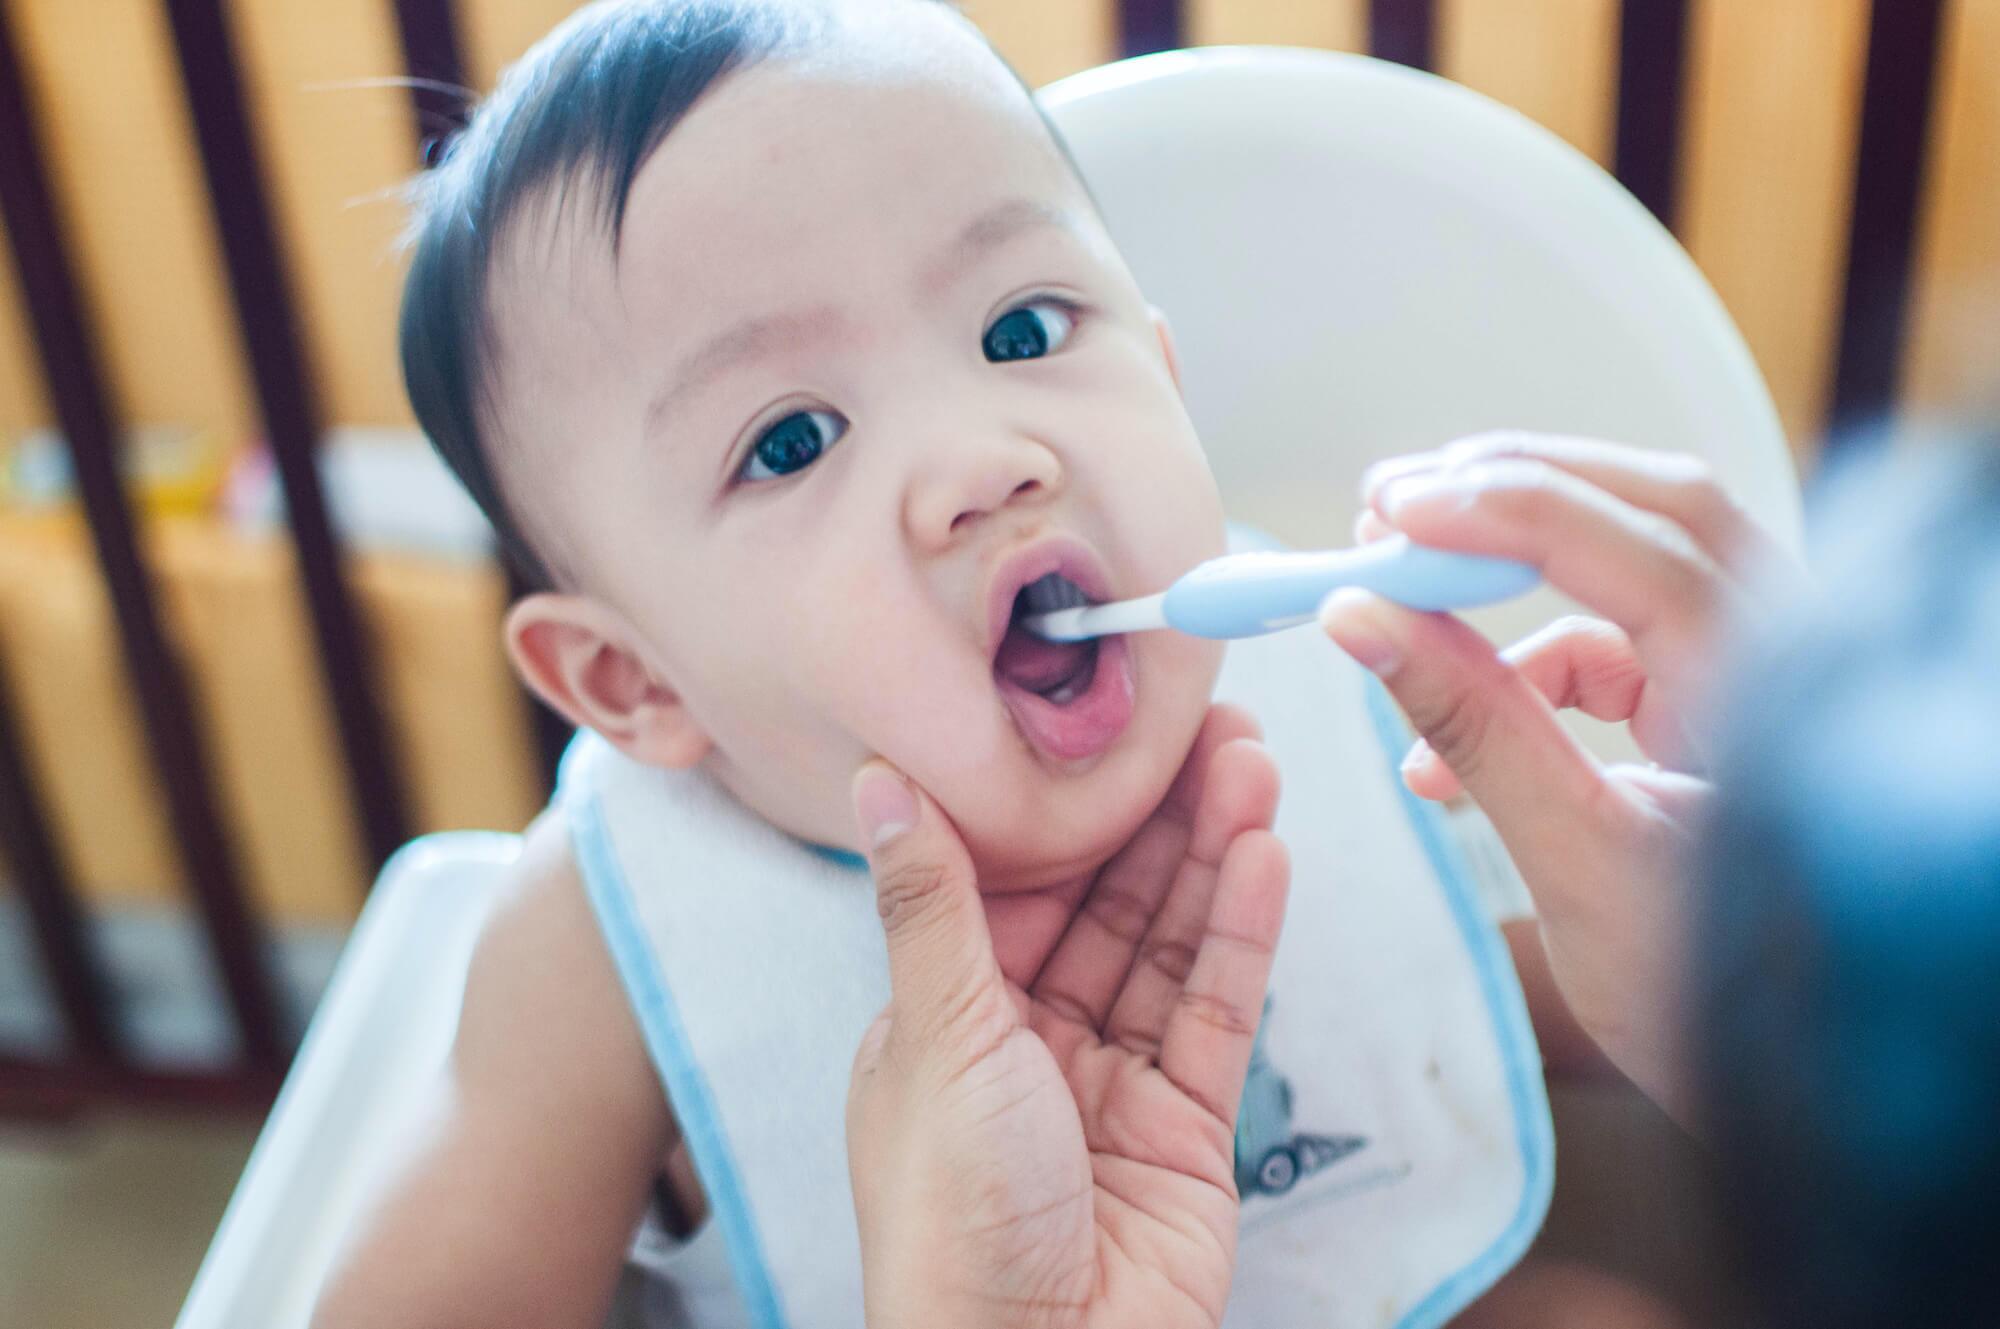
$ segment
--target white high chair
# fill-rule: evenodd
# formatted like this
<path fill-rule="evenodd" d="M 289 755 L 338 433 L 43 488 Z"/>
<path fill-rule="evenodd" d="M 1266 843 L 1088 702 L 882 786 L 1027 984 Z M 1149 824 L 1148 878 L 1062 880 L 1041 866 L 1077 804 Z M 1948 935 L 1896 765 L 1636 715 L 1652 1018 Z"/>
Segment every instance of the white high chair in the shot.
<path fill-rule="evenodd" d="M 1216 49 L 1149 56 L 1082 73 L 1042 92 L 1145 292 L 1172 320 L 1189 403 L 1232 515 L 1299 545 L 1346 544 L 1360 471 L 1375 459 L 1495 426 L 1590 434 L 1703 454 L 1757 519 L 1796 545 L 1800 523 L 1796 480 L 1774 407 L 1745 345 L 1707 284 L 1672 238 L 1598 166 L 1513 111 L 1446 81 L 1362 57 L 1276 49 Z M 337 1242 L 374 1180 L 373 1169 L 449 1045 L 470 950 L 517 843 L 512 835 L 455 832 L 414 842 L 384 869 L 178 1319 L 180 1329 L 302 1327 Z M 1542 595 L 1484 623 L 1511 632 L 1548 617 L 1555 605 Z"/>

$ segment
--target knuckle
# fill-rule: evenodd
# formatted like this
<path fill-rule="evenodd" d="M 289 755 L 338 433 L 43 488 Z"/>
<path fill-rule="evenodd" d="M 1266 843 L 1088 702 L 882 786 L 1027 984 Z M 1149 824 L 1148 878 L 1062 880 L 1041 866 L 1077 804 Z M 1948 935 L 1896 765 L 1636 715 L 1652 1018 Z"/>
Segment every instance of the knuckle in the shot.
<path fill-rule="evenodd" d="M 1161 1046 L 1159 1040 L 1150 1032 L 1125 1023 L 1119 1023 L 1106 1030 L 1107 1040 L 1137 1054 L 1150 1057 L 1157 1054 Z"/>
<path fill-rule="evenodd" d="M 1257 1022 L 1237 1005 L 1206 993 L 1189 991 L 1183 993 L 1180 999 L 1184 1013 L 1190 1018 L 1218 1032 L 1234 1037 L 1249 1037 L 1255 1034 Z"/>
<path fill-rule="evenodd" d="M 1467 690 L 1456 690 L 1440 697 L 1419 719 L 1418 729 L 1463 784 L 1477 778 L 1484 753 L 1488 728 L 1488 718 L 1485 710 Z"/>
<path fill-rule="evenodd" d="M 1146 903 L 1127 890 L 1105 889 L 1093 892 L 1084 911 L 1107 932 L 1124 943 L 1133 944 L 1140 940 L 1151 915 Z"/>
<path fill-rule="evenodd" d="M 932 863 L 906 863 L 896 865 L 880 875 L 877 882 L 877 906 L 885 929 L 892 931 L 908 926 L 914 920 L 922 917 L 934 904 L 944 886 L 947 874 L 943 867 Z"/>
<path fill-rule="evenodd" d="M 1195 952 L 1192 947 L 1176 939 L 1157 939 L 1146 944 L 1142 950 L 1142 960 L 1177 985 L 1185 983 L 1194 966 Z"/>

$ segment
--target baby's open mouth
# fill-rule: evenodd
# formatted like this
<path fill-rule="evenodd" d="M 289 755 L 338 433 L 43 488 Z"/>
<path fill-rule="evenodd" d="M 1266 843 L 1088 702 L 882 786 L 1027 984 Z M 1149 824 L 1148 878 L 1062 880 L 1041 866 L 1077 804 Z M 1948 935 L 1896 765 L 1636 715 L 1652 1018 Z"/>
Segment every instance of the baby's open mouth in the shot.
<path fill-rule="evenodd" d="M 1009 622 L 994 659 L 994 675 L 1001 695 L 1023 735 L 1035 746 L 1062 761 L 1077 761 L 1097 756 L 1112 746 L 1132 719 L 1135 692 L 1131 656 L 1124 638 L 1116 636 L 1074 643 L 1049 642 L 1024 628 L 1023 617 L 1089 603 L 1091 599 L 1069 576 L 1053 571 L 1025 585 L 1016 595 Z"/>
<path fill-rule="evenodd" d="M 1060 707 L 1086 693 L 1093 682 L 1099 653 L 1098 640 L 1064 643 L 1047 641 L 1021 626 L 1024 616 L 1080 606 L 1090 602 L 1078 586 L 1060 573 L 1051 573 L 1023 587 L 1016 598 L 1010 623 L 993 665 L 999 678 Z"/>

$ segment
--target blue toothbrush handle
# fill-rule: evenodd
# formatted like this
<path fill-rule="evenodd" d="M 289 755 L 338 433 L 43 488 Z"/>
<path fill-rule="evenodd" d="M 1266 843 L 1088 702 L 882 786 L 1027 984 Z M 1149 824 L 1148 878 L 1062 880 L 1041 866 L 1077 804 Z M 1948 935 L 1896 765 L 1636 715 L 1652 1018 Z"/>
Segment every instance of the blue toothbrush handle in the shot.
<path fill-rule="evenodd" d="M 1411 544 L 1406 537 L 1395 536 L 1352 549 L 1321 552 L 1244 553 L 1210 560 L 1181 577 L 1165 592 L 1161 609 L 1169 626 L 1191 635 L 1222 640 L 1259 635 L 1309 621 L 1326 595 L 1337 589 L 1357 586 L 1414 609 L 1433 611 L 1463 610 L 1496 603 L 1525 594 L 1541 582 L 1534 567 L 1518 562 L 1451 552 Z"/>

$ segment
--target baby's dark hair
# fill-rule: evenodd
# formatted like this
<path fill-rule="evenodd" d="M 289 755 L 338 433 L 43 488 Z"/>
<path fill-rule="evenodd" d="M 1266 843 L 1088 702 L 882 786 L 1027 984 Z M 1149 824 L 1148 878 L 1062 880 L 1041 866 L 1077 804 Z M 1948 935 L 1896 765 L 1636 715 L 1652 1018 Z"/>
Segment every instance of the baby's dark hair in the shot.
<path fill-rule="evenodd" d="M 411 263 L 402 297 L 399 336 L 404 379 L 417 419 L 434 446 L 487 516 L 506 555 L 530 585 L 550 586 L 549 567 L 533 548 L 497 480 L 480 422 L 490 418 L 494 345 L 487 312 L 488 277 L 497 244 L 525 200 L 553 189 L 566 207 L 571 188 L 587 190 L 614 250 L 634 178 L 651 153 L 700 98 L 725 75 L 812 39 L 824 21 L 810 6 L 773 0 L 604 0 L 570 16 L 506 73 L 432 169 L 412 183 Z"/>
<path fill-rule="evenodd" d="M 1717 769 L 1718 805 L 1696 865 L 1700 889 L 1692 1015 L 1697 1068 L 1750 1285 L 1761 1292 L 1772 1323 L 1829 1329 L 1896 1324 L 1963 1326 L 1992 1323 L 1994 1262 L 2000 1258 L 2000 808 L 2000 448 L 1989 444 L 1900 459 L 1851 484 L 1835 520 L 1865 529 L 1838 542 L 1821 604 L 1766 646 L 1727 713 L 1728 748 Z"/>

